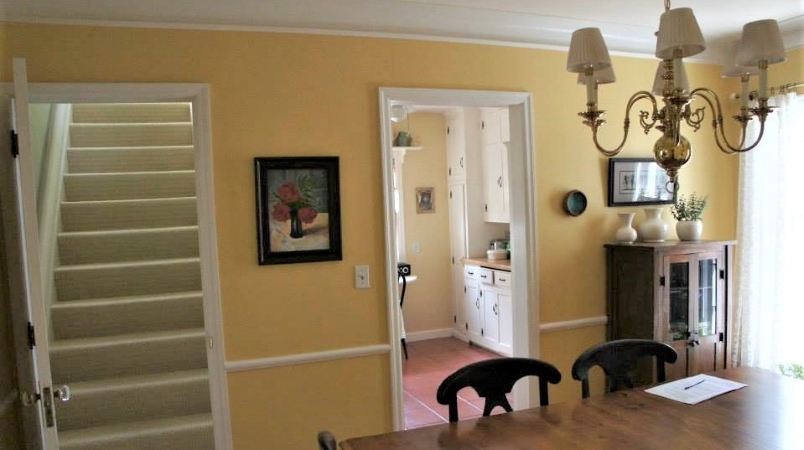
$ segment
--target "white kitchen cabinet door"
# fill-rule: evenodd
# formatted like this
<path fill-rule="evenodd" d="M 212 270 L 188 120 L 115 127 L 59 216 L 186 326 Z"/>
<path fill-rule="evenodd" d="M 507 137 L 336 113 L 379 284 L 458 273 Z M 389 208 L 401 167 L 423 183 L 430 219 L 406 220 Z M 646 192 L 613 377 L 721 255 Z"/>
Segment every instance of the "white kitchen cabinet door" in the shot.
<path fill-rule="evenodd" d="M 481 329 L 482 331 L 482 301 L 480 294 L 479 283 L 474 280 L 465 280 L 464 295 L 466 318 L 466 331 L 469 339 L 474 342 L 481 342 L 482 338 Z"/>
<path fill-rule="evenodd" d="M 461 114 L 448 119 L 446 132 L 447 140 L 447 150 L 448 180 L 449 184 L 466 181 L 466 172 L 467 156 L 465 138 L 465 127 L 463 115 Z"/>
<path fill-rule="evenodd" d="M 499 322 L 499 343 L 500 351 L 508 354 L 512 354 L 513 332 L 513 311 L 512 298 L 510 288 L 506 289 L 499 289 L 497 293 L 498 314 Z"/>
<path fill-rule="evenodd" d="M 483 337 L 489 347 L 497 351 L 500 331 L 498 307 L 498 291 L 494 288 L 483 285 L 481 289 L 481 297 L 483 301 Z"/>
<path fill-rule="evenodd" d="M 508 183 L 508 154 L 507 147 L 501 143 L 495 144 L 486 145 L 482 148 L 484 181 L 484 219 L 488 222 L 495 222 L 510 223 Z"/>

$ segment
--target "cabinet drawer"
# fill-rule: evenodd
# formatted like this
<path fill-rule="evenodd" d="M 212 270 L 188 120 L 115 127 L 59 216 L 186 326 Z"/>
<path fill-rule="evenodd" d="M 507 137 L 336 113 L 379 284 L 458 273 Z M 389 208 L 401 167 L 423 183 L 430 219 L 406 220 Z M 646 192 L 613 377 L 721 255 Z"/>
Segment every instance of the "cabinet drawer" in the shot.
<path fill-rule="evenodd" d="M 468 265 L 464 265 L 464 277 L 468 279 L 480 280 L 480 272 L 481 268 L 478 266 Z"/>
<path fill-rule="evenodd" d="M 494 277 L 494 284 L 498 286 L 505 287 L 511 287 L 511 272 L 495 270 Z"/>
<path fill-rule="evenodd" d="M 482 267 L 480 269 L 480 273 L 479 277 L 481 282 L 487 284 L 494 284 L 494 270 Z"/>

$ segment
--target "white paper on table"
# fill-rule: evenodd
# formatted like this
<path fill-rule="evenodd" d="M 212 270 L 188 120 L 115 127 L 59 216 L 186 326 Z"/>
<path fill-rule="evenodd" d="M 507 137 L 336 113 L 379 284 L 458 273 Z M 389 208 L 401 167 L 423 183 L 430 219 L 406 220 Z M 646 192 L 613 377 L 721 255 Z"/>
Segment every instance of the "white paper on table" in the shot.
<path fill-rule="evenodd" d="M 659 385 L 645 390 L 646 392 L 688 404 L 696 404 L 734 390 L 742 388 L 747 385 L 745 384 L 708 375 L 702 374 Z"/>

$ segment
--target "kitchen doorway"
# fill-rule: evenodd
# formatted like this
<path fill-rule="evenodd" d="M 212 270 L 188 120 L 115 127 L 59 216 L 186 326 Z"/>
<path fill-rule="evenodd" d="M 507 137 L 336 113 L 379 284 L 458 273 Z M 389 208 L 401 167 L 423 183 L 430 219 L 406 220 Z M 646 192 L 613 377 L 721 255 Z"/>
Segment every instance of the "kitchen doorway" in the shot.
<path fill-rule="evenodd" d="M 539 323 L 538 313 L 537 226 L 535 207 L 535 190 L 531 104 L 530 93 L 420 89 L 394 88 L 380 88 L 380 110 L 385 207 L 386 254 L 389 337 L 392 346 L 391 367 L 394 428 L 398 430 L 404 429 L 404 398 L 402 376 L 402 338 L 404 334 L 399 305 L 400 295 L 397 282 L 398 247 L 394 203 L 394 165 L 393 158 L 394 136 L 391 123 L 392 106 L 449 107 L 457 108 L 468 107 L 508 108 L 510 140 L 508 147 L 509 186 L 521 186 L 525 188 L 510 190 L 510 238 L 512 247 L 520 250 L 511 253 L 511 266 L 518 272 L 530 275 L 514 278 L 511 286 L 513 298 L 517 299 L 513 304 L 513 337 L 512 356 L 539 357 L 538 326 L 530 326 Z M 530 386 L 524 383 L 515 389 L 513 403 L 515 410 L 531 405 Z"/>

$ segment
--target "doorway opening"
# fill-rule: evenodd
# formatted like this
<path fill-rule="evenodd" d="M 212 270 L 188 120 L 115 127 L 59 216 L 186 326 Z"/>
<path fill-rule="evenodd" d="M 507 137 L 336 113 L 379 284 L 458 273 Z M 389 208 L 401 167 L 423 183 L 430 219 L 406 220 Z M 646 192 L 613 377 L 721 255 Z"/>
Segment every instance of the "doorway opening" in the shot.
<path fill-rule="evenodd" d="M 491 222 L 507 222 L 507 236 L 492 236 L 511 239 L 510 272 L 528 274 L 510 279 L 511 304 L 511 346 L 499 353 L 538 358 L 539 346 L 538 326 L 529 326 L 538 323 L 535 181 L 533 175 L 533 140 L 530 95 L 526 93 L 394 88 L 380 88 L 382 152 L 386 212 L 385 217 L 388 310 L 389 334 L 392 346 L 391 365 L 394 422 L 396 430 L 405 428 L 405 404 L 402 338 L 455 338 L 472 341 L 460 329 L 469 325 L 461 310 L 464 286 L 458 286 L 465 257 L 480 256 L 476 254 L 455 254 L 451 249 L 461 245 L 451 245 L 444 264 L 451 266 L 443 283 L 446 287 L 451 326 L 428 333 L 406 333 L 403 323 L 397 265 L 401 254 L 410 259 L 424 258 L 426 248 L 424 242 L 400 240 L 395 199 L 408 197 L 408 205 L 416 203 L 422 190 L 429 193 L 427 210 L 448 211 L 447 199 L 451 192 L 447 171 L 442 172 L 442 194 L 431 186 L 404 186 L 398 190 L 395 170 L 399 167 L 395 161 L 400 147 L 416 147 L 416 114 L 407 117 L 411 122 L 405 124 L 406 138 L 414 138 L 407 146 L 395 146 L 396 133 L 392 121 L 392 107 L 404 106 L 407 111 L 419 111 L 424 115 L 442 114 L 444 123 L 457 115 L 479 114 L 484 111 L 505 110 L 507 122 L 503 127 L 508 134 L 505 148 L 507 216 L 504 220 L 486 217 Z M 515 388 L 513 398 L 514 409 L 528 407 L 531 403 L 529 382 L 524 382 Z M 417 270 L 417 264 L 411 264 L 411 271 L 420 281 L 429 274 Z M 450 219 L 442 216 L 441 225 L 432 222 L 432 226 L 451 227 Z M 477 160 L 472 162 L 478 167 L 487 163 Z M 479 243 L 484 250 L 490 242 Z M 398 249 L 398 244 L 406 245 L 405 249 Z M 419 267 L 427 267 L 422 259 Z M 423 153 L 429 151 L 425 148 L 417 150 Z M 468 180 L 466 186 L 477 181 Z"/>

